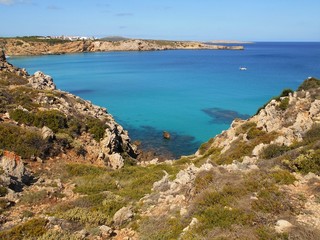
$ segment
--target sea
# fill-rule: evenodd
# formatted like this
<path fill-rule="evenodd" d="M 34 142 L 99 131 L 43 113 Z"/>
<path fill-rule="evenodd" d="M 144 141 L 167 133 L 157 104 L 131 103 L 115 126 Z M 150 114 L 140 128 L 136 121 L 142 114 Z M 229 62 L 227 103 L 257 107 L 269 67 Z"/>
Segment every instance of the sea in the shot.
<path fill-rule="evenodd" d="M 58 89 L 72 93 L 103 107 L 128 131 L 132 141 L 139 141 L 143 150 L 154 151 L 157 156 L 165 155 L 174 158 L 195 153 L 200 145 L 229 127 L 234 118 L 246 119 L 255 114 L 259 108 L 274 96 L 279 95 L 283 89 L 289 88 L 294 90 L 306 79 L 311 76 L 320 78 L 320 42 L 258 42 L 251 44 L 244 44 L 245 50 L 240 51 L 226 50 L 178 50 L 135 52 L 104 52 L 38 56 L 11 57 L 7 60 L 18 67 L 25 68 L 31 74 L 39 70 L 53 77 Z M 163 131 L 169 132 L 171 136 L 169 140 L 163 138 Z"/>

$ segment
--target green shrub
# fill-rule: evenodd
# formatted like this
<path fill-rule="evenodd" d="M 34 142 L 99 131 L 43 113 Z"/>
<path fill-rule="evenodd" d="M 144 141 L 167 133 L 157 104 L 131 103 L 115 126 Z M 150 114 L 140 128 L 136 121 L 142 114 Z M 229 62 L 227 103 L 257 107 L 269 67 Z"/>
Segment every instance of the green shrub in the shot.
<path fill-rule="evenodd" d="M 271 172 L 271 176 L 275 181 L 276 183 L 280 184 L 284 184 L 288 185 L 289 184 L 293 184 L 296 180 L 296 179 L 289 171 L 285 170 L 278 170 Z"/>
<path fill-rule="evenodd" d="M 106 169 L 92 165 L 87 164 L 67 164 L 65 167 L 65 169 L 68 175 L 68 177 L 80 176 L 93 175 L 97 176 L 105 173 L 106 171 Z"/>
<path fill-rule="evenodd" d="M 36 239 L 46 233 L 46 228 L 47 220 L 39 218 L 35 218 L 28 221 L 20 225 L 13 227 L 12 229 L 0 232 L 0 239 L 7 240 L 11 240 L 32 239 Z"/>
<path fill-rule="evenodd" d="M 3 149 L 15 152 L 23 158 L 29 158 L 32 156 L 41 156 L 47 147 L 47 143 L 42 138 L 40 133 L 33 131 L 21 128 L 12 124 L 0 123 L 0 149 Z"/>
<path fill-rule="evenodd" d="M 148 239 L 157 240 L 168 240 L 179 239 L 179 235 L 180 235 L 184 227 L 182 222 L 181 221 L 178 217 L 174 217 L 164 216 L 162 217 L 151 217 L 142 219 L 141 222 L 139 230 L 140 239 L 143 240 L 150 240 Z"/>
<path fill-rule="evenodd" d="M 33 204 L 38 203 L 42 201 L 47 198 L 48 194 L 46 190 L 41 190 L 37 192 L 29 192 L 27 193 L 22 196 L 21 201 L 22 203 Z"/>
<path fill-rule="evenodd" d="M 67 119 L 64 114 L 56 110 L 50 110 L 46 111 L 41 111 L 37 113 L 35 118 L 34 121 L 34 125 L 41 128 L 44 126 L 45 126 L 49 127 L 52 131 L 56 133 L 60 130 L 66 128 L 67 128 Z"/>
<path fill-rule="evenodd" d="M 265 159 L 271 159 L 282 155 L 286 152 L 290 150 L 290 148 L 286 146 L 280 146 L 276 144 L 271 144 L 262 150 L 261 157 Z"/>
<path fill-rule="evenodd" d="M 315 124 L 304 134 L 303 138 L 304 142 L 308 144 L 309 143 L 316 142 L 314 141 L 320 140 L 320 124 Z"/>
<path fill-rule="evenodd" d="M 320 173 L 320 150 L 316 150 L 316 151 L 311 150 L 306 153 L 307 154 L 302 154 L 294 160 L 292 161 L 284 161 L 284 164 L 288 166 L 291 170 L 300 172 L 304 174 L 309 174 L 307 173 L 312 172 L 319 175 Z"/>
<path fill-rule="evenodd" d="M 279 214 L 286 211 L 292 211 L 293 208 L 291 204 L 283 192 L 282 192 L 274 185 L 270 185 L 269 187 L 263 188 L 259 191 L 257 195 L 258 199 L 252 203 L 252 208 L 257 211 L 265 212 L 266 213 Z"/>
<path fill-rule="evenodd" d="M 261 226 L 256 229 L 256 233 L 259 238 L 259 240 L 268 240 L 273 239 L 282 240 L 286 240 L 288 239 L 288 235 L 289 234 L 285 233 L 280 234 L 275 232 L 275 230 L 269 227 L 265 226 Z"/>
<path fill-rule="evenodd" d="M 14 110 L 9 112 L 10 114 L 10 118 L 11 118 L 16 121 L 20 123 L 20 124 L 23 123 L 29 125 L 33 125 L 35 118 L 34 114 L 31 113 L 27 111 L 25 111 L 21 109 L 16 109 Z"/>
<path fill-rule="evenodd" d="M 225 207 L 217 205 L 209 207 L 204 211 L 201 214 L 198 218 L 199 218 L 200 224 L 197 228 L 198 228 L 197 231 L 201 231 L 201 232 L 206 229 L 211 229 L 217 227 L 221 228 L 226 229 L 230 228 L 233 225 L 241 225 L 239 226 L 247 225 L 251 224 L 253 217 L 252 215 L 245 212 L 239 209 Z"/>
<path fill-rule="evenodd" d="M 4 197 L 8 192 L 8 189 L 6 187 L 0 186 L 0 197 Z"/>
<path fill-rule="evenodd" d="M 211 138 L 209 141 L 202 144 L 201 145 L 199 148 L 199 153 L 202 155 L 206 153 L 206 150 L 207 152 L 210 148 L 214 140 L 214 138 Z"/>
<path fill-rule="evenodd" d="M 252 129 L 251 127 L 247 133 L 247 139 L 250 140 L 263 135 L 265 134 L 265 132 L 255 127 L 252 127 Z"/>
<path fill-rule="evenodd" d="M 245 123 L 240 125 L 236 130 L 236 135 L 238 135 L 246 133 L 252 128 L 255 128 L 256 127 L 256 123 L 254 122 L 245 122 Z"/>
<path fill-rule="evenodd" d="M 280 110 L 284 111 L 288 108 L 289 104 L 289 98 L 283 98 L 280 103 L 278 107 Z"/>
<path fill-rule="evenodd" d="M 87 118 L 86 123 L 87 126 L 89 131 L 93 136 L 96 141 L 100 141 L 101 138 L 103 138 L 105 131 L 107 127 L 107 125 L 102 121 L 96 118 L 95 118 L 89 117 L 91 118 Z"/>

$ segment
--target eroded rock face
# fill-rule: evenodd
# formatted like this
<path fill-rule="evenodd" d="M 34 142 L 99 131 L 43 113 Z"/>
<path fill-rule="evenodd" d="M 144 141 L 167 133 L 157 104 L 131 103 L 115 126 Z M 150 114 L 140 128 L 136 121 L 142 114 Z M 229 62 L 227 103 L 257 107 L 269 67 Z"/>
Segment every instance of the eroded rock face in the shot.
<path fill-rule="evenodd" d="M 51 76 L 47 75 L 46 75 L 40 71 L 37 71 L 28 79 L 29 83 L 33 88 L 41 90 L 54 90 L 56 89 L 56 85 L 55 85 Z"/>
<path fill-rule="evenodd" d="M 4 151 L 2 155 L 1 157 L 0 155 L 0 167 L 2 168 L 2 172 L 3 172 L 0 176 L 3 184 L 6 186 L 18 191 L 20 190 L 22 186 L 30 181 L 30 176 L 28 172 L 27 172 L 23 163 L 20 156 L 19 156 L 12 152 L 6 151 Z"/>

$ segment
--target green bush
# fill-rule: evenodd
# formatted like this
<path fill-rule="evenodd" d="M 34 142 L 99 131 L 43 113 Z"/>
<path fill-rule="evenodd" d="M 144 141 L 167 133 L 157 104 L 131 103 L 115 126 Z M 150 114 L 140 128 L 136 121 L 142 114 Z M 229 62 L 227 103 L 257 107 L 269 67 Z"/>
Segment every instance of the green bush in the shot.
<path fill-rule="evenodd" d="M 303 138 L 304 142 L 308 144 L 309 143 L 316 142 L 314 141 L 320 140 L 320 124 L 315 124 L 304 134 Z"/>
<path fill-rule="evenodd" d="M 0 197 L 6 196 L 5 195 L 9 192 L 8 191 L 6 187 L 0 186 Z"/>
<path fill-rule="evenodd" d="M 252 208 L 257 211 L 274 214 L 279 214 L 286 211 L 292 211 L 293 207 L 289 201 L 286 197 L 284 193 L 279 190 L 275 185 L 271 185 L 267 187 L 260 189 L 260 190 L 257 195 L 258 199 L 252 203 Z"/>
<path fill-rule="evenodd" d="M 106 173 L 106 169 L 92 165 L 87 164 L 67 164 L 65 167 L 65 169 L 68 175 L 68 177 L 80 176 L 93 175 L 97 176 L 102 174 Z"/>
<path fill-rule="evenodd" d="M 250 140 L 263 135 L 265 134 L 265 132 L 255 127 L 252 127 L 252 129 L 251 127 L 247 133 L 247 139 Z"/>
<path fill-rule="evenodd" d="M 86 123 L 87 126 L 89 131 L 93 136 L 96 141 L 100 141 L 101 138 L 103 138 L 105 131 L 107 127 L 107 125 L 102 121 L 98 119 L 94 118 L 90 117 L 92 118 L 87 118 Z"/>
<path fill-rule="evenodd" d="M 289 184 L 293 184 L 296 180 L 296 179 L 290 172 L 286 170 L 280 170 L 282 169 L 271 172 L 271 176 L 275 181 L 276 183 L 280 184 L 284 184 L 288 185 Z"/>
<path fill-rule="evenodd" d="M 31 204 L 39 203 L 40 202 L 47 198 L 48 194 L 46 190 L 41 190 L 37 192 L 29 192 L 23 195 L 21 199 L 21 201 L 22 203 Z"/>
<path fill-rule="evenodd" d="M 307 154 L 302 154 L 292 161 L 284 161 L 284 164 L 288 166 L 291 170 L 300 172 L 304 174 L 309 174 L 307 173 L 312 172 L 319 175 L 320 173 L 320 150 L 316 150 L 316 151 L 311 150 L 306 153 Z"/>
<path fill-rule="evenodd" d="M 148 239 L 157 240 L 168 240 L 179 239 L 179 235 L 180 235 L 184 227 L 181 221 L 178 217 L 174 217 L 165 216 L 161 217 L 154 217 L 146 218 L 142 219 L 139 230 L 140 239 L 143 240 L 150 240 Z"/>
<path fill-rule="evenodd" d="M 16 109 L 14 110 L 9 112 L 10 116 L 10 118 L 20 123 L 20 124 L 22 123 L 28 125 L 33 125 L 35 118 L 34 114 L 31 113 L 27 111 L 25 111 L 21 109 Z"/>
<path fill-rule="evenodd" d="M 290 148 L 286 146 L 282 146 L 275 144 L 271 144 L 262 150 L 261 157 L 265 159 L 271 159 L 282 155 L 286 152 L 290 150 Z"/>
<path fill-rule="evenodd" d="M 200 225 L 197 230 L 202 232 L 205 229 L 211 229 L 215 227 L 226 229 L 230 228 L 233 225 L 241 225 L 239 226 L 248 225 L 252 223 L 253 218 L 252 214 L 249 214 L 239 209 L 225 207 L 217 205 L 218 206 L 213 206 L 209 207 L 204 211 L 203 211 L 199 217 L 200 223 Z"/>
<path fill-rule="evenodd" d="M 49 127 L 52 131 L 56 133 L 60 130 L 66 128 L 67 128 L 67 119 L 64 114 L 56 110 L 50 110 L 46 111 L 41 111 L 37 113 L 35 118 L 34 121 L 34 125 L 41 128 L 44 126 L 45 126 Z"/>
<path fill-rule="evenodd" d="M 15 152 L 23 158 L 29 158 L 32 156 L 41 156 L 47 147 L 47 143 L 42 138 L 40 133 L 33 131 L 21 128 L 12 124 L 0 123 L 0 149 L 3 149 Z"/>
<path fill-rule="evenodd" d="M 32 239 L 36 239 L 46 233 L 46 228 L 47 220 L 39 218 L 35 218 L 28 221 L 20 225 L 16 226 L 9 230 L 7 230 L 0 232 L 0 239 L 5 240 L 11 240 Z"/>
<path fill-rule="evenodd" d="M 284 111 L 288 108 L 289 104 L 289 98 L 283 98 L 280 103 L 278 107 L 280 110 Z"/>

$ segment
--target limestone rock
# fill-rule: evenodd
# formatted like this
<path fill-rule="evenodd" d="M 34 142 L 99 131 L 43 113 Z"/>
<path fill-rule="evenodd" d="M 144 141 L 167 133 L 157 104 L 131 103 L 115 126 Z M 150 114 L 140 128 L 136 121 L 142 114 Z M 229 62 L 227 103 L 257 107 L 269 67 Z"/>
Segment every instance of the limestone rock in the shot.
<path fill-rule="evenodd" d="M 131 220 L 133 218 L 134 214 L 130 207 L 123 207 L 115 213 L 113 217 L 113 221 L 116 226 L 120 226 L 124 223 Z"/>
<path fill-rule="evenodd" d="M 99 227 L 100 232 L 102 236 L 103 237 L 107 238 L 111 236 L 113 232 L 112 228 L 108 227 L 110 226 L 103 225 Z"/>
<path fill-rule="evenodd" d="M 21 159 L 21 157 L 12 152 L 6 151 L 4 151 L 2 155 L 0 157 L 0 166 L 3 170 L 3 174 L 0 175 L 0 181 L 1 179 L 3 185 L 7 187 L 10 185 L 15 191 L 20 191 L 22 187 L 30 182 L 30 175 L 25 168 L 24 164 Z"/>
<path fill-rule="evenodd" d="M 29 83 L 33 88 L 41 90 L 54 90 L 56 89 L 56 85 L 55 85 L 51 76 L 47 75 L 46 75 L 40 71 L 36 71 L 38 72 L 35 72 L 33 76 L 32 76 L 28 79 Z"/>
<path fill-rule="evenodd" d="M 114 169 L 118 169 L 123 167 L 124 165 L 124 160 L 120 154 L 118 153 L 114 153 L 112 154 L 107 156 L 106 162 L 107 166 L 109 166 Z"/>
<path fill-rule="evenodd" d="M 44 126 L 41 131 L 42 137 L 44 139 L 50 140 L 54 138 L 54 134 L 52 130 L 46 126 Z"/>
<path fill-rule="evenodd" d="M 288 231 L 293 225 L 289 222 L 285 220 L 278 220 L 276 223 L 275 229 L 277 233 L 283 233 Z"/>

